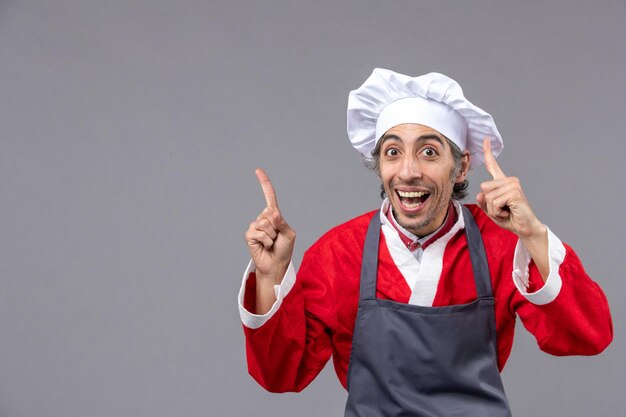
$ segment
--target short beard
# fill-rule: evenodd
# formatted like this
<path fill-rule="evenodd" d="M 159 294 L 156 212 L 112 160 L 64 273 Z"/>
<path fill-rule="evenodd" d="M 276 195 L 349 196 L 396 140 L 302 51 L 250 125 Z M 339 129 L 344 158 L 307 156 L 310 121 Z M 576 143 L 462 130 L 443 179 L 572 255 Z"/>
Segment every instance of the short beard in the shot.
<path fill-rule="evenodd" d="M 419 237 L 419 231 L 430 224 L 434 219 L 436 213 L 429 213 L 428 217 L 421 222 L 416 225 L 414 224 L 406 224 L 398 219 L 398 217 L 395 211 L 392 206 L 392 211 L 394 218 L 401 227 Z"/>
<path fill-rule="evenodd" d="M 428 213 L 425 219 L 416 225 L 414 224 L 403 224 L 399 219 L 399 217 L 395 211 L 395 210 L 392 204 L 391 206 L 392 213 L 397 223 L 403 228 L 417 236 L 419 236 L 419 231 L 429 225 L 435 220 L 437 216 L 441 211 L 446 210 L 450 203 L 452 196 L 449 196 L 448 200 L 443 200 L 439 202 L 437 206 L 431 208 Z M 451 182 L 451 187 L 455 186 L 453 178 Z M 445 216 L 443 222 L 445 222 Z"/>

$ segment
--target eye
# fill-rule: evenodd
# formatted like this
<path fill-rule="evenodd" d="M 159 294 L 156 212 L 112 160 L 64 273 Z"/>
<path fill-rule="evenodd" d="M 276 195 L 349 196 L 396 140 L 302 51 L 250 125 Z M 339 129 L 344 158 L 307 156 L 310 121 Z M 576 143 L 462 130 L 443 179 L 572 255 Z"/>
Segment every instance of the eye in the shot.
<path fill-rule="evenodd" d="M 392 157 L 400 155 L 399 154 L 399 152 L 397 148 L 391 147 L 386 150 L 385 151 L 385 155 L 388 156 Z"/>
<path fill-rule="evenodd" d="M 434 148 L 430 147 L 428 147 L 424 149 L 423 148 L 422 153 L 423 155 L 430 158 L 433 157 L 437 156 L 438 153 L 437 152 Z"/>

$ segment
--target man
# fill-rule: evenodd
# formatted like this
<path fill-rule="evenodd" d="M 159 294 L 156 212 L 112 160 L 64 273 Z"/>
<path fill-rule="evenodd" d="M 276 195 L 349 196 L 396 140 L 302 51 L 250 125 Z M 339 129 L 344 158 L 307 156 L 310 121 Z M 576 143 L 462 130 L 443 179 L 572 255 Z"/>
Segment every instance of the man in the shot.
<path fill-rule="evenodd" d="M 609 308 L 602 291 L 587 275 L 573 250 L 564 244 L 537 219 L 516 178 L 506 176 L 494 158 L 502 151 L 502 139 L 490 115 L 466 100 L 458 83 L 443 75 L 434 73 L 415 78 L 377 68 L 359 89 L 350 92 L 348 107 L 348 134 L 353 145 L 364 155 L 380 177 L 385 198 L 381 209 L 360 216 L 329 231 L 306 252 L 297 277 L 290 262 L 296 235 L 281 215 L 273 187 L 262 169 L 256 172 L 268 205 L 246 231 L 246 239 L 252 259 L 239 294 L 240 311 L 246 337 L 249 372 L 266 389 L 277 392 L 302 390 L 318 374 L 332 354 L 340 382 L 349 390 L 345 416 L 511 416 L 499 375 L 511 351 L 516 315 L 536 338 L 541 349 L 555 355 L 588 355 L 600 353 L 613 339 Z M 492 179 L 483 183 L 475 205 L 462 206 L 457 200 L 465 196 L 467 169 L 484 164 Z"/>

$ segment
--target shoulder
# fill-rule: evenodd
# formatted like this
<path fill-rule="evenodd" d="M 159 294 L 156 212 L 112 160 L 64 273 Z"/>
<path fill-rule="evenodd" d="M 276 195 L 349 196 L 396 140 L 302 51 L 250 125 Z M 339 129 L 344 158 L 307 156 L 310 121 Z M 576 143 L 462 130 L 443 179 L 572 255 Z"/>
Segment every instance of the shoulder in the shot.
<path fill-rule="evenodd" d="M 491 248 L 496 249 L 500 252 L 508 252 L 512 255 L 518 240 L 517 236 L 513 233 L 500 227 L 490 219 L 484 211 L 480 207 L 475 204 L 465 204 L 464 206 L 470 211 L 481 233 L 485 247 L 488 251 Z"/>
<path fill-rule="evenodd" d="M 518 240 L 517 236 L 513 233 L 500 227 L 494 222 L 487 215 L 481 208 L 474 204 L 465 205 L 472 214 L 480 232 L 488 263 L 493 287 L 497 297 L 503 305 L 507 305 L 507 300 L 514 295 L 516 290 L 511 276 L 513 268 L 515 256 L 515 250 Z"/>
<path fill-rule="evenodd" d="M 356 249 L 361 250 L 365 240 L 365 236 L 370 222 L 374 215 L 378 215 L 381 210 L 374 210 L 358 216 L 348 221 L 334 227 L 325 233 L 309 248 L 307 252 L 316 251 L 324 248 L 335 247 L 340 247 L 344 249 L 348 248 L 352 250 Z"/>
<path fill-rule="evenodd" d="M 304 254 L 298 276 L 308 283 L 309 277 L 320 282 L 330 282 L 340 278 L 344 283 L 347 278 L 358 279 L 366 234 L 369 223 L 374 215 L 378 215 L 379 211 L 375 210 L 361 215 L 332 228 L 316 241 Z"/>

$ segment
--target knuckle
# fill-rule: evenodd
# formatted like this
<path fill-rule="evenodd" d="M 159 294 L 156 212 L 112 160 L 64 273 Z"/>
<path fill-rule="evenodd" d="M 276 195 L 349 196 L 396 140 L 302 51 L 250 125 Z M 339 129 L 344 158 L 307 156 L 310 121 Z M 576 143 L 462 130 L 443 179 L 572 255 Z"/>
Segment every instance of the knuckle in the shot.
<path fill-rule="evenodd" d="M 283 220 L 281 214 L 276 210 L 274 210 L 270 216 L 273 221 L 277 223 L 274 224 L 278 224 L 282 223 Z"/>
<path fill-rule="evenodd" d="M 254 237 L 256 236 L 251 235 L 247 235 L 246 234 L 245 239 L 248 245 L 253 245 L 257 243 L 258 241 L 259 240 Z"/>

